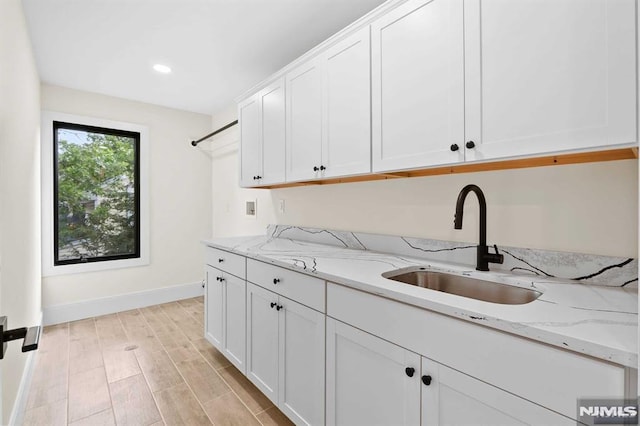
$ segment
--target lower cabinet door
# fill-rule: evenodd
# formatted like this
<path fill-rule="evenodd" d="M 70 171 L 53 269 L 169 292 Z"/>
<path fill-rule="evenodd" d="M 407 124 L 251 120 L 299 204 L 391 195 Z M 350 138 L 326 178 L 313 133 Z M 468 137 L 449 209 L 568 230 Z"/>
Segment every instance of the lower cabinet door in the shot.
<path fill-rule="evenodd" d="M 205 324 L 205 338 L 220 351 L 223 351 L 223 343 L 224 305 L 224 291 L 222 282 L 218 279 L 222 276 L 222 272 L 212 267 L 207 265 L 205 269 L 206 273 L 205 300 L 206 313 Z"/>
<path fill-rule="evenodd" d="M 325 315 L 312 309 L 280 296 L 279 331 L 279 397 L 278 407 L 291 419 L 297 424 L 316 425 L 324 424 L 325 337 Z"/>
<path fill-rule="evenodd" d="M 224 323 L 224 344 L 223 353 L 241 372 L 246 373 L 245 357 L 246 339 L 246 313 L 245 309 L 246 293 L 245 280 L 239 278 L 225 273 L 224 290 L 224 310 L 225 314 Z"/>
<path fill-rule="evenodd" d="M 246 375 L 274 404 L 278 405 L 278 319 L 279 313 L 277 309 L 278 303 L 278 296 L 274 293 L 247 282 L 246 306 L 247 312 L 247 358 Z"/>
<path fill-rule="evenodd" d="M 331 425 L 367 426 L 376 425 L 418 425 L 420 421 L 420 395 L 421 359 L 419 355 L 381 339 L 335 320 L 327 317 L 327 365 L 326 370 L 327 394 L 327 415 L 326 424 Z"/>
<path fill-rule="evenodd" d="M 422 426 L 442 426 L 449 425 L 453 426 L 474 425 L 498 426 L 533 425 L 575 425 L 575 421 L 467 375 L 425 358 L 422 358 Z"/>

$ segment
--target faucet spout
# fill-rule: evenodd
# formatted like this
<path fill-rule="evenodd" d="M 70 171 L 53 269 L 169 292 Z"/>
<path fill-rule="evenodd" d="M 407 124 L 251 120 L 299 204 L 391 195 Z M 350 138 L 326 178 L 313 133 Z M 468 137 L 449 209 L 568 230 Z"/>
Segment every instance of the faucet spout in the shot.
<path fill-rule="evenodd" d="M 479 203 L 480 212 L 479 223 L 479 243 L 477 247 L 477 265 L 476 269 L 482 271 L 489 271 L 488 263 L 503 263 L 503 255 L 499 254 L 495 245 L 496 254 L 489 253 L 486 241 L 486 200 L 482 191 L 477 185 L 469 184 L 462 189 L 458 196 L 456 204 L 456 211 L 454 219 L 454 229 L 462 229 L 464 205 L 467 195 L 471 192 L 475 193 Z"/>

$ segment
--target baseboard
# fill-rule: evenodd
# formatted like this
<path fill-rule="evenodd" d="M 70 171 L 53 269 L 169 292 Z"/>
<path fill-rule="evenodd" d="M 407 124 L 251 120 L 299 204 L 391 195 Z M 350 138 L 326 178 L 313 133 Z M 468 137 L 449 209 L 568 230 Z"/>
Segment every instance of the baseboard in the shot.
<path fill-rule="evenodd" d="M 29 392 L 35 365 L 35 357 L 36 351 L 32 351 L 27 353 L 27 358 L 15 401 L 12 409 L 9 421 L 9 425 L 21 425 L 23 422 Z M 43 325 L 43 312 L 41 312 L 38 324 L 36 325 Z"/>
<path fill-rule="evenodd" d="M 192 283 L 137 292 L 61 305 L 56 305 L 43 308 L 44 318 L 44 325 L 51 325 L 129 310 L 199 296 L 203 295 L 202 282 Z"/>

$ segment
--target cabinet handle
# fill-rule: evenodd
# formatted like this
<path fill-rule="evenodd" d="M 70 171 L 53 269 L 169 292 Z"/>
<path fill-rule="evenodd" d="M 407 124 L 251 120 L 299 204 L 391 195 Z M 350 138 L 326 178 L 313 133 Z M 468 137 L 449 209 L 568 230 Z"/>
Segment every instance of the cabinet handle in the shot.
<path fill-rule="evenodd" d="M 279 278 L 275 278 L 274 277 L 273 282 L 274 285 L 279 283 L 281 280 Z"/>
<path fill-rule="evenodd" d="M 317 172 L 317 171 L 321 170 L 316 166 L 315 167 L 314 165 L 313 170 Z"/>
<path fill-rule="evenodd" d="M 274 308 L 277 304 L 278 303 L 271 302 L 270 305 L 271 308 Z"/>
<path fill-rule="evenodd" d="M 412 367 L 407 367 L 405 370 L 406 375 L 409 377 L 413 377 L 414 373 L 415 373 L 415 369 Z"/>
<path fill-rule="evenodd" d="M 282 305 L 277 305 L 276 307 L 277 311 L 279 311 L 284 308 L 283 307 Z"/>
<path fill-rule="evenodd" d="M 218 258 L 218 262 L 220 263 L 224 262 L 224 259 L 222 258 Z"/>
<path fill-rule="evenodd" d="M 467 147 L 465 148 L 471 149 L 475 147 L 475 143 L 472 141 L 468 141 L 469 142 L 466 142 L 465 146 Z"/>
<path fill-rule="evenodd" d="M 432 377 L 429 375 L 425 375 L 421 378 L 424 385 L 428 386 L 430 385 L 432 381 Z"/>
<path fill-rule="evenodd" d="M 322 171 L 326 170 L 326 167 L 322 165 L 320 167 L 321 172 Z"/>
<path fill-rule="evenodd" d="M 217 280 L 221 282 L 224 282 L 225 280 L 225 278 L 221 277 L 217 277 Z"/>
<path fill-rule="evenodd" d="M 453 144 L 450 146 L 450 150 L 453 152 L 457 151 L 459 150 L 459 146 L 457 144 Z"/>
<path fill-rule="evenodd" d="M 262 177 L 258 175 L 257 177 L 256 175 L 256 179 L 258 180 L 262 179 Z"/>

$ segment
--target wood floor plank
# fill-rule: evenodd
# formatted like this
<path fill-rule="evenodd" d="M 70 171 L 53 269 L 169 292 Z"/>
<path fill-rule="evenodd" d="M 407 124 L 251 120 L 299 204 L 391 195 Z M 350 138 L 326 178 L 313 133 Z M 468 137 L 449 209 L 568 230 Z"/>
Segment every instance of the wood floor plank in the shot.
<path fill-rule="evenodd" d="M 103 349 L 103 353 L 104 365 L 108 381 L 110 383 L 129 377 L 137 375 L 141 373 L 133 348 L 134 347 L 129 341 L 127 343 L 116 345 Z"/>
<path fill-rule="evenodd" d="M 260 423 L 233 393 L 228 393 L 203 405 L 207 414 L 216 426 L 248 426 L 253 425 L 260 426 Z"/>
<path fill-rule="evenodd" d="M 211 364 L 214 369 L 218 369 L 227 367 L 231 365 L 228 359 L 214 347 L 204 338 L 192 340 L 191 343 L 207 361 Z"/>
<path fill-rule="evenodd" d="M 182 361 L 176 362 L 176 367 L 189 385 L 198 400 L 203 404 L 227 393 L 231 392 L 230 388 L 202 357 L 198 356 L 198 358 L 187 359 Z"/>
<path fill-rule="evenodd" d="M 275 407 L 273 407 L 264 411 L 256 416 L 257 418 L 263 426 L 294 426 L 294 423 L 289 420 L 280 410 Z"/>
<path fill-rule="evenodd" d="M 69 336 L 70 340 L 95 339 L 97 338 L 97 332 L 94 319 L 92 318 L 83 320 L 75 321 L 69 323 Z"/>
<path fill-rule="evenodd" d="M 189 388 L 184 382 L 176 386 L 159 391 L 154 393 L 158 406 L 167 425 L 208 425 L 212 424 L 195 397 Z"/>
<path fill-rule="evenodd" d="M 44 425 L 59 426 L 67 426 L 67 401 L 65 398 L 54 403 L 41 406 L 37 408 L 26 410 L 24 416 L 22 426 L 40 426 Z"/>
<path fill-rule="evenodd" d="M 69 358 L 70 358 L 69 365 L 70 374 L 73 374 L 99 367 L 104 365 L 102 351 L 99 342 L 97 338 L 84 338 L 70 341 Z"/>
<path fill-rule="evenodd" d="M 138 374 L 109 384 L 113 406 L 114 416 L 118 425 L 149 425 L 162 420 L 151 393 L 142 374 Z"/>
<path fill-rule="evenodd" d="M 111 314 L 98 317 L 95 318 L 96 327 L 101 346 L 105 348 L 118 345 L 126 344 L 128 340 L 124 330 L 116 314 Z"/>
<path fill-rule="evenodd" d="M 234 367 L 232 366 L 218 371 L 219 373 L 228 384 L 249 409 L 252 413 L 256 414 L 274 406 L 272 402 L 239 371 Z"/>
<path fill-rule="evenodd" d="M 178 363 L 187 360 L 200 358 L 201 356 L 198 350 L 188 341 L 172 349 L 167 349 L 167 353 L 174 363 Z"/>
<path fill-rule="evenodd" d="M 136 351 L 135 354 L 142 371 L 149 385 L 151 391 L 154 392 L 176 386 L 184 381 L 166 352 L 163 350 L 154 352 L 142 351 Z"/>
<path fill-rule="evenodd" d="M 116 426 L 113 410 L 110 408 L 100 412 L 79 420 L 70 423 L 70 425 L 75 426 Z"/>
<path fill-rule="evenodd" d="M 103 367 L 99 367 L 94 369 L 75 374 L 69 376 L 69 421 L 73 421 L 81 419 L 110 408 L 111 404 L 105 371 Z"/>

